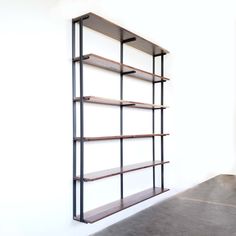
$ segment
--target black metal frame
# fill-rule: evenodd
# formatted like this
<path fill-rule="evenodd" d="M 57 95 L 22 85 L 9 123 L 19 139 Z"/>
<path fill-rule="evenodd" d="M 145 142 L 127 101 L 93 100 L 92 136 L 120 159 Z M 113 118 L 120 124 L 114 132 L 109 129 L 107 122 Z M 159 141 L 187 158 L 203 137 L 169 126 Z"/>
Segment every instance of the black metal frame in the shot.
<path fill-rule="evenodd" d="M 74 178 L 76 177 L 76 155 L 77 155 L 76 151 L 77 151 L 76 147 L 76 143 L 77 143 L 75 139 L 76 137 L 76 101 L 75 103 L 74 98 L 76 95 L 76 64 L 73 59 L 72 62 L 72 93 L 73 111 L 73 217 L 76 217 L 76 182 Z M 72 59 L 75 58 L 75 23 L 72 22 Z"/>
<path fill-rule="evenodd" d="M 153 107 L 152 112 L 152 133 L 155 134 L 155 110 Z M 152 88 L 152 103 L 155 104 L 155 84 L 154 79 L 153 77 Z M 155 137 L 156 136 L 152 137 L 152 149 L 153 161 L 155 161 Z M 155 56 L 153 56 L 152 59 L 152 71 L 154 75 L 155 73 Z M 153 187 L 154 189 L 156 185 L 155 180 L 155 166 L 153 166 Z"/>
<path fill-rule="evenodd" d="M 161 134 L 165 133 L 164 132 L 164 111 L 165 110 L 161 109 Z M 161 138 L 161 161 L 164 161 L 164 140 L 162 135 Z M 164 189 L 164 165 L 161 165 L 161 188 Z M 162 80 L 161 85 L 161 105 L 164 105 L 164 84 Z M 161 76 L 164 76 L 164 56 L 162 53 L 161 58 Z"/>
<path fill-rule="evenodd" d="M 77 163 L 77 135 L 76 128 L 77 130 L 76 119 L 76 100 L 73 98 L 77 97 L 76 95 L 76 61 L 74 60 L 76 56 L 76 23 L 79 22 L 79 43 L 80 69 L 79 73 L 80 81 L 80 137 L 80 218 L 80 222 L 85 222 L 84 219 L 84 108 L 83 91 L 84 87 L 83 72 L 83 60 L 88 59 L 83 56 L 83 21 L 90 17 L 87 15 L 83 16 L 72 21 L 72 91 L 73 113 L 73 218 L 75 219 L 77 215 L 76 213 L 77 205 L 77 190 L 76 186 L 77 178 L 76 180 L 77 173 L 76 169 Z M 137 40 L 134 36 L 133 38 L 123 39 L 123 32 L 121 32 L 120 47 L 120 61 L 121 65 L 123 64 L 124 52 L 124 44 Z M 152 88 L 152 103 L 155 104 L 155 83 L 161 83 L 161 105 L 164 105 L 164 84 L 165 80 L 155 82 L 153 77 Z M 164 55 L 167 54 L 163 52 L 159 54 L 154 54 L 152 57 L 152 71 L 155 75 L 155 58 L 161 56 L 161 76 L 164 76 Z M 133 73 L 137 73 L 134 70 L 126 72 L 120 71 L 120 100 L 123 100 L 123 76 Z M 120 105 L 120 135 L 123 135 L 123 107 L 128 105 Z M 120 167 L 123 168 L 123 137 L 120 140 Z M 164 134 L 164 108 L 158 109 L 161 113 L 161 134 Z M 124 196 L 123 189 L 123 172 L 120 175 L 120 197 L 122 200 Z M 165 137 L 161 136 L 161 161 L 164 162 L 164 138 Z M 161 187 L 164 191 L 164 164 L 161 164 Z M 152 131 L 155 135 L 155 107 L 152 110 Z M 152 137 L 152 158 L 155 162 L 155 137 Z M 155 179 L 155 166 L 153 166 L 153 190 L 156 186 Z"/>
<path fill-rule="evenodd" d="M 136 40 L 136 38 L 134 37 L 126 39 L 123 39 L 123 32 L 121 32 L 120 49 L 120 64 L 123 65 L 124 51 L 124 44 L 127 43 L 131 42 Z M 136 71 L 132 70 L 131 71 L 123 72 L 123 68 L 120 73 L 120 100 L 123 100 L 123 77 L 124 75 L 128 75 L 134 73 L 136 73 Z M 128 105 L 120 105 L 120 135 L 123 135 L 123 107 Z M 121 138 L 120 141 L 120 167 L 123 168 L 123 138 Z M 123 191 L 123 173 L 121 173 L 120 176 L 120 194 L 122 200 L 124 196 Z"/>
<path fill-rule="evenodd" d="M 164 82 L 166 82 L 167 81 L 163 80 L 156 82 L 155 82 L 153 78 L 152 89 L 152 103 L 155 104 L 155 85 L 156 83 L 160 83 L 161 85 L 161 91 L 160 96 L 161 104 L 159 105 L 164 105 Z M 152 59 L 152 71 L 154 75 L 155 73 L 155 65 L 156 67 L 155 58 L 157 57 L 161 57 L 161 76 L 164 77 L 164 56 L 167 54 L 163 52 L 159 54 L 154 54 Z M 164 138 L 163 136 L 159 137 L 161 138 L 160 148 L 161 160 L 163 163 L 164 159 Z M 161 130 L 160 134 L 164 134 L 164 108 L 160 108 L 161 116 L 161 127 L 160 125 Z M 164 164 L 161 164 L 161 187 L 163 191 L 164 189 Z M 157 110 L 153 108 L 152 111 L 152 129 L 153 135 L 155 132 L 155 110 Z M 152 137 L 153 158 L 153 161 L 155 161 L 155 137 L 156 136 Z M 153 188 L 157 187 L 156 186 L 155 181 L 155 170 L 156 166 L 153 166 Z"/>
<path fill-rule="evenodd" d="M 76 136 L 77 138 L 76 131 L 77 128 L 76 123 L 76 102 L 74 99 L 76 96 L 76 63 L 74 59 L 76 55 L 76 22 L 79 22 L 79 54 L 81 59 L 80 62 L 80 70 L 79 74 L 80 80 L 80 178 L 81 176 L 80 185 L 80 221 L 84 223 L 84 110 L 83 91 L 84 87 L 83 72 L 83 60 L 88 59 L 83 57 L 83 20 L 87 20 L 89 16 L 84 16 L 80 18 L 72 21 L 72 90 L 73 112 L 73 218 L 75 219 L 76 215 L 77 201 L 77 194 L 76 181 L 75 176 L 76 178 L 77 155 Z"/>

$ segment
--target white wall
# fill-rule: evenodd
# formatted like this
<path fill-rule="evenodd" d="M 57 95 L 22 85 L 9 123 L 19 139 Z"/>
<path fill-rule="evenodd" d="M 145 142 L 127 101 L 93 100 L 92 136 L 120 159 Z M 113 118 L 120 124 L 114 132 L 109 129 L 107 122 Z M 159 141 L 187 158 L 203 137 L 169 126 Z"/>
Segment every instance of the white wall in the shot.
<path fill-rule="evenodd" d="M 0 124 L 0 235 L 26 236 L 31 235 L 88 235 L 159 201 L 181 190 L 221 173 L 236 173 L 235 146 L 236 139 L 235 112 L 235 102 L 236 22 L 234 1 L 189 1 L 185 0 L 175 1 L 150 0 L 146 1 L 73 0 L 49 1 L 36 0 L 8 1 L 0 0 L 0 105 L 1 109 Z M 145 202 L 91 225 L 86 225 L 72 220 L 72 142 L 71 69 L 71 18 L 91 11 L 98 14 L 156 42 L 171 52 L 166 59 L 166 75 L 173 79 L 167 84 L 166 103 L 170 108 L 166 113 L 166 131 L 172 134 L 166 139 L 166 159 L 171 161 L 166 170 L 166 185 L 172 189 L 169 193 Z M 113 126 L 109 120 L 118 124 L 118 108 L 86 106 L 88 117 L 85 126 L 87 135 L 113 134 L 119 130 L 119 126 Z M 96 72 L 89 70 L 85 86 L 86 95 L 97 95 L 118 98 L 120 93 L 117 88 L 119 77 L 111 73 L 95 70 L 100 75 L 91 76 Z M 86 185 L 86 209 L 117 198 L 119 178 L 114 178 Z M 105 155 L 96 155 L 101 148 L 95 143 L 86 146 L 88 172 L 100 167 L 107 160 L 110 167 L 117 164 L 119 146 L 118 141 L 111 141 L 108 148 L 107 142 L 100 143 Z M 150 130 L 150 126 L 147 122 L 151 113 L 144 113 L 143 117 L 139 112 L 126 110 L 125 123 L 133 126 L 125 125 L 125 132 L 130 133 L 140 133 Z M 100 39 L 99 43 L 92 38 L 88 38 L 86 52 L 94 52 L 118 60 L 119 45 L 111 40 Z M 150 156 L 150 140 L 139 140 L 135 142 L 129 140 L 125 150 L 126 161 L 143 160 Z M 126 79 L 125 99 L 150 101 L 150 84 Z M 150 179 L 150 170 L 128 175 L 125 188 L 127 195 L 141 188 L 146 188 Z M 146 56 L 134 50 L 126 48 L 125 63 L 138 66 L 141 62 L 145 69 L 150 69 Z M 95 116 L 100 117 L 101 110 L 107 115 L 107 133 L 101 129 L 105 124 L 100 124 L 100 129 L 96 129 Z M 139 121 L 131 123 L 133 117 L 142 120 L 142 125 L 138 126 Z M 105 88 L 100 84 L 109 84 Z M 92 32 L 86 32 L 87 36 Z M 137 146 L 141 147 L 134 151 Z"/>

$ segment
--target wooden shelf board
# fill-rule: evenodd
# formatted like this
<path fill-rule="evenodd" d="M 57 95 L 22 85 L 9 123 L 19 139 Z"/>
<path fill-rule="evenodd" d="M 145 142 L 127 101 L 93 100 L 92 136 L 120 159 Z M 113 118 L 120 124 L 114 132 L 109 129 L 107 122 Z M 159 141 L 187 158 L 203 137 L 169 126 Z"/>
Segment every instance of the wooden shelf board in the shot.
<path fill-rule="evenodd" d="M 144 103 L 132 101 L 118 100 L 105 98 L 101 97 L 91 96 L 87 96 L 83 97 L 85 102 L 92 103 L 108 105 L 112 105 L 119 106 L 121 105 L 126 106 L 133 108 L 151 109 L 156 109 L 167 108 L 166 106 L 158 105 L 154 104 Z M 76 101 L 80 101 L 80 99 L 81 98 L 77 97 L 73 100 Z"/>
<path fill-rule="evenodd" d="M 114 168 L 106 170 L 90 173 L 84 175 L 84 181 L 93 181 L 105 178 L 110 177 L 121 174 L 122 173 L 126 173 L 143 169 L 155 166 L 165 164 L 170 162 L 168 161 L 166 161 L 162 162 L 158 160 L 154 161 L 151 161 L 134 164 L 126 166 L 125 166 L 122 168 Z M 76 180 L 80 180 L 80 178 L 79 176 L 74 178 Z"/>
<path fill-rule="evenodd" d="M 89 13 L 80 17 L 73 19 L 74 22 L 78 22 L 81 18 L 88 17 L 87 19 L 83 20 L 83 25 L 91 29 L 103 34 L 116 40 L 120 41 L 136 37 L 136 40 L 128 43 L 126 44 L 135 48 L 151 55 L 156 55 L 162 53 L 166 54 L 169 53 L 167 50 L 143 38 L 109 21 L 93 13 Z"/>
<path fill-rule="evenodd" d="M 155 188 L 151 188 L 132 195 L 124 198 L 123 200 L 119 200 L 108 204 L 90 211 L 86 212 L 84 215 L 84 221 L 87 223 L 93 223 L 113 214 L 130 207 L 136 204 L 163 193 L 169 190 L 169 189 L 162 189 L 158 187 Z M 79 215 L 73 219 L 80 221 Z"/>
<path fill-rule="evenodd" d="M 93 54 L 88 54 L 83 56 L 85 58 L 82 63 L 95 66 L 108 70 L 119 73 L 121 72 L 126 73 L 126 72 L 135 71 L 135 73 L 127 74 L 127 76 L 133 77 L 144 80 L 152 82 L 164 81 L 169 80 L 168 78 L 138 69 L 124 64 L 119 63 L 109 59 Z M 77 57 L 73 59 L 76 63 L 76 61 L 80 61 L 80 57 Z"/>
<path fill-rule="evenodd" d="M 111 140 L 124 138 L 122 139 L 142 138 L 147 138 L 157 136 L 165 136 L 170 135 L 166 133 L 164 134 L 146 134 L 130 135 L 123 135 L 111 136 L 107 136 L 91 137 L 84 137 L 84 141 L 94 141 Z M 76 137 L 75 139 L 76 141 L 80 141 L 80 137 Z"/>

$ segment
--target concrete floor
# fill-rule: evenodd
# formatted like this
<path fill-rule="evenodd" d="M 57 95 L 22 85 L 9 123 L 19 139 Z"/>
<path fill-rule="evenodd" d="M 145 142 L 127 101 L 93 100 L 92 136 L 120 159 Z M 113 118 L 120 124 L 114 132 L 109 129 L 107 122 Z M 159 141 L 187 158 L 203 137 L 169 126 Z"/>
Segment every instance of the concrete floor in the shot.
<path fill-rule="evenodd" d="M 236 236 L 236 176 L 232 175 L 219 175 L 167 200 L 159 204 L 153 206 L 103 230 L 93 235 L 98 236 L 176 236 Z"/>

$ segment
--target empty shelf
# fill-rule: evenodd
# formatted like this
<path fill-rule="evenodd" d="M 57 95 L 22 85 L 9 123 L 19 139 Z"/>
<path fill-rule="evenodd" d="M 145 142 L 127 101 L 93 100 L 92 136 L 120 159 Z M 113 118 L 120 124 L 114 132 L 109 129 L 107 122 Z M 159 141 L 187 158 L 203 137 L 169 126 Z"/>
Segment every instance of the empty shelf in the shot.
<path fill-rule="evenodd" d="M 105 98 L 93 96 L 86 96 L 84 97 L 83 97 L 85 102 L 92 103 L 100 104 L 111 105 L 119 106 L 121 105 L 130 107 L 135 108 L 152 109 L 163 109 L 167 107 L 165 106 L 152 104 L 146 103 L 136 102 L 132 101 L 118 100 Z M 77 97 L 73 100 L 76 101 L 80 101 L 80 99 L 81 98 Z"/>
<path fill-rule="evenodd" d="M 84 137 L 83 141 L 94 141 L 111 140 L 124 138 L 122 139 L 142 138 L 145 138 L 157 136 L 166 136 L 170 134 L 142 134 L 140 135 L 125 135 L 109 136 L 92 137 Z M 76 137 L 75 139 L 76 141 L 80 141 L 81 140 L 80 137 Z"/>
<path fill-rule="evenodd" d="M 134 171 L 151 167 L 163 164 L 169 163 L 169 161 L 166 161 L 162 162 L 157 160 L 155 161 L 151 161 L 139 163 L 131 165 L 125 166 L 122 168 L 115 168 L 101 171 L 85 174 L 83 179 L 85 180 L 83 181 L 93 181 L 105 178 L 110 177 L 123 173 L 131 172 Z M 75 176 L 75 180 L 80 180 L 80 176 L 76 177 Z"/>
<path fill-rule="evenodd" d="M 86 54 L 88 55 L 84 55 L 84 58 L 83 63 L 99 67 L 108 70 L 115 72 L 121 73 L 121 72 L 125 74 L 126 72 L 128 76 L 129 76 L 148 81 L 155 82 L 170 80 L 168 78 L 154 74 L 129 66 L 120 63 L 94 54 Z M 73 59 L 76 63 L 76 61 L 80 61 L 80 57 L 77 57 Z"/>
<path fill-rule="evenodd" d="M 102 219 L 113 214 L 132 206 L 143 201 L 156 196 L 169 190 L 170 189 L 162 189 L 157 187 L 155 188 L 151 188 L 143 191 L 124 198 L 123 200 L 118 200 L 116 201 L 103 206 L 87 212 L 84 215 L 84 221 L 87 223 L 92 223 Z M 73 219 L 80 221 L 78 220 L 80 220 L 79 216 L 78 216 Z"/>
<path fill-rule="evenodd" d="M 141 37 L 117 25 L 93 13 L 89 13 L 87 14 L 77 18 L 73 19 L 74 22 L 78 22 L 82 17 L 86 20 L 83 20 L 83 25 L 91 29 L 101 33 L 116 40 L 120 41 L 127 40 L 131 38 L 135 38 L 136 40 L 131 42 L 127 42 L 128 45 L 147 53 L 151 55 L 155 55 L 163 53 L 164 54 L 168 53 L 169 52 L 165 49 Z"/>

